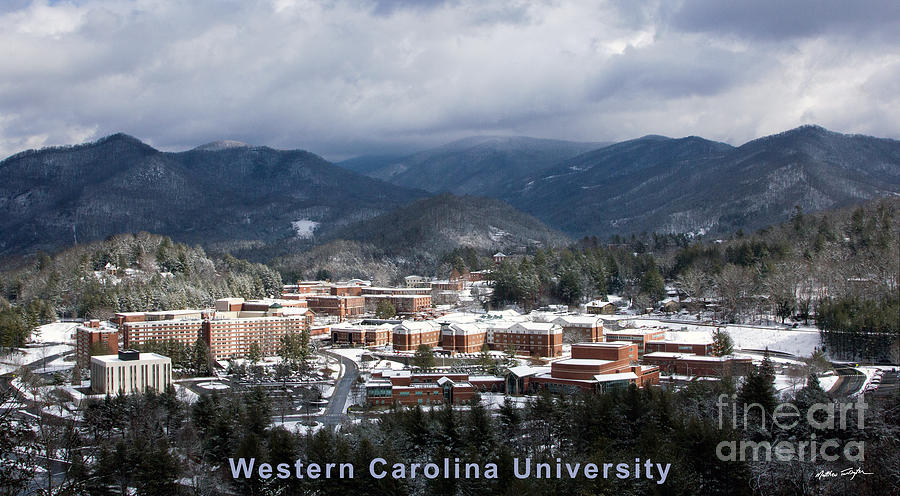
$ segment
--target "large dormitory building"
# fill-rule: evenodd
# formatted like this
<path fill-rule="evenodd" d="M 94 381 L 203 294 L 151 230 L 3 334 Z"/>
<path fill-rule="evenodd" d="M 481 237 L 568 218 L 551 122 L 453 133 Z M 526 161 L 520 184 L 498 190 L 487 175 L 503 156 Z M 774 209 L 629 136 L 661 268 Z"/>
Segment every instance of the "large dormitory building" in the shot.
<path fill-rule="evenodd" d="M 147 344 L 152 341 L 164 341 L 171 340 L 192 346 L 198 339 L 202 339 L 208 346 L 215 360 L 246 356 L 252 343 L 257 343 L 263 355 L 275 355 L 282 336 L 289 333 L 300 333 L 311 328 L 314 314 L 298 302 L 275 300 L 245 301 L 240 298 L 225 298 L 216 301 L 215 310 L 184 310 L 161 312 L 125 312 L 115 314 L 125 348 L 136 347 Z"/>

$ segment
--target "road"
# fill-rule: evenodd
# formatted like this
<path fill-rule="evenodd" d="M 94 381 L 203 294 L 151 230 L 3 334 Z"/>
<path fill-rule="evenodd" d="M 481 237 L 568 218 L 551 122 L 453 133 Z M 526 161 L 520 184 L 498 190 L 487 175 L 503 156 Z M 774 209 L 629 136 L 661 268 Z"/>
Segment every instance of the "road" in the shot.
<path fill-rule="evenodd" d="M 835 371 L 839 377 L 835 386 L 830 392 L 833 397 L 838 398 L 849 396 L 859 391 L 863 386 L 866 380 L 865 374 L 853 368 L 844 366 L 836 366 Z"/>
<path fill-rule="evenodd" d="M 352 386 L 357 382 L 359 374 L 357 364 L 352 360 L 346 357 L 333 353 L 325 351 L 324 353 L 328 355 L 339 359 L 344 366 L 343 373 L 335 387 L 324 415 L 320 416 L 319 419 L 324 425 L 339 425 L 347 418 L 346 411 L 347 401 L 351 391 Z"/>

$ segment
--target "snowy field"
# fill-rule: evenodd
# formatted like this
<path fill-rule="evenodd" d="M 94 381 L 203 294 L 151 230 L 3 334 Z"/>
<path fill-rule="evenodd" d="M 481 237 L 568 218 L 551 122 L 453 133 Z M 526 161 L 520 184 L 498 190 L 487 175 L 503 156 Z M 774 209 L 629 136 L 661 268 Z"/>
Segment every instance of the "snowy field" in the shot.
<path fill-rule="evenodd" d="M 74 344 L 75 338 L 75 330 L 78 324 L 71 322 L 57 322 L 37 327 L 32 334 L 32 341 L 36 343 L 70 343 Z"/>
<path fill-rule="evenodd" d="M 363 354 L 370 353 L 370 351 L 366 349 L 362 348 L 342 348 L 338 349 L 329 349 L 328 351 L 335 354 L 348 358 L 358 363 L 360 362 Z"/>
<path fill-rule="evenodd" d="M 24 365 L 32 363 L 47 357 L 61 353 L 65 353 L 73 350 L 74 346 L 58 344 L 60 345 L 52 345 L 19 349 L 8 355 L 0 356 L 0 374 L 4 374 L 13 372 Z M 67 368 L 71 368 L 72 365 L 65 366 L 54 370 L 54 362 L 47 363 L 49 371 L 61 370 Z M 37 371 L 42 373 L 42 370 Z"/>
<path fill-rule="evenodd" d="M 761 350 L 767 347 L 771 350 L 790 353 L 800 357 L 810 356 L 821 345 L 819 331 L 815 329 L 807 328 L 784 330 L 786 329 L 733 325 L 728 325 L 724 328 L 731 336 L 736 349 L 748 349 Z M 712 333 L 717 327 L 691 324 L 664 322 L 652 319 L 634 319 L 634 323 L 638 327 L 650 328 L 654 327 L 666 329 L 666 339 L 681 342 L 702 342 L 711 340 Z"/>

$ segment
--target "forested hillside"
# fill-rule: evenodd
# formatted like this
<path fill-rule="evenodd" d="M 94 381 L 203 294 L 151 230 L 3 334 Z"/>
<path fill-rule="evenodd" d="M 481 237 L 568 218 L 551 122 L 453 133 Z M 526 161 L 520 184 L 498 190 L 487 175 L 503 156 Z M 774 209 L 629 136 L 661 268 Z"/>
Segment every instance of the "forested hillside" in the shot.
<path fill-rule="evenodd" d="M 277 296 L 281 288 L 281 276 L 265 265 L 249 263 L 227 255 L 222 258 L 212 258 L 201 248 L 172 242 L 169 238 L 153 234 L 141 233 L 136 235 L 119 235 L 104 241 L 80 245 L 52 256 L 45 254 L 38 256 L 34 264 L 15 270 L 0 273 L 0 311 L 4 320 L 0 345 L 5 346 L 19 345 L 35 325 L 49 322 L 58 317 L 108 318 L 116 311 L 161 310 L 211 306 L 216 298 L 231 296 L 250 298 Z"/>

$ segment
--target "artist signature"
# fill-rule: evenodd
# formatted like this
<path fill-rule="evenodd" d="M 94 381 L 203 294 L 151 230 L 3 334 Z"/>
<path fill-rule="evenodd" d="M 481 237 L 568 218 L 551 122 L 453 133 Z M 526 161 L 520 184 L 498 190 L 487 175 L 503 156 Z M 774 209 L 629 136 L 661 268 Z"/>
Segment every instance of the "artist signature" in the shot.
<path fill-rule="evenodd" d="M 838 472 L 831 470 L 821 470 L 815 474 L 815 478 L 819 480 L 838 477 L 850 477 L 850 480 L 855 479 L 857 475 L 873 475 L 873 473 L 866 472 L 861 468 L 849 467 Z"/>

